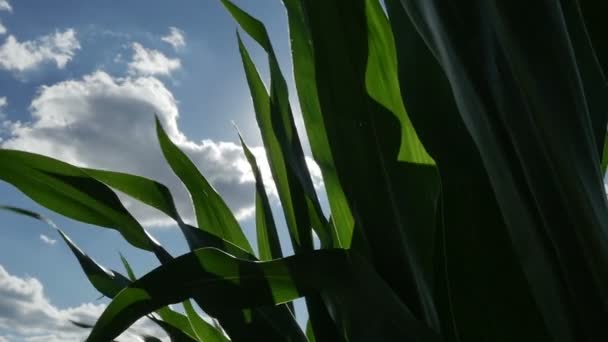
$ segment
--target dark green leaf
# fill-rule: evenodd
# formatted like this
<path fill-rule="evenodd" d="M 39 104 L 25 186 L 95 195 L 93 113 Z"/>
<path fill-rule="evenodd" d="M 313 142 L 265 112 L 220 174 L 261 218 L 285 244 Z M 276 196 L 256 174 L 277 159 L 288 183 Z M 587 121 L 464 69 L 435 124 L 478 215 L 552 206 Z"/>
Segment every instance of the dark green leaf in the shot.
<path fill-rule="evenodd" d="M 254 262 L 236 259 L 216 249 L 201 249 L 176 258 L 174 262 L 160 267 L 138 280 L 118 295 L 103 313 L 89 337 L 89 341 L 106 341 L 119 334 L 141 316 L 167 304 L 180 302 L 197 293 L 205 293 L 202 308 L 206 311 L 231 308 L 240 309 L 262 305 L 269 305 L 287 302 L 299 297 L 321 291 L 325 295 L 339 299 L 341 305 L 335 314 L 349 323 L 349 337 L 351 341 L 368 341 L 373 337 L 383 340 L 405 340 L 416 337 L 423 341 L 438 341 L 437 336 L 414 319 L 409 311 L 374 272 L 365 261 L 342 250 L 325 250 L 264 262 Z"/>
<path fill-rule="evenodd" d="M 398 117 L 369 95 L 367 78 L 369 47 L 368 30 L 378 30 L 373 21 L 368 24 L 367 17 L 366 0 L 341 1 L 303 2 L 304 10 L 309 24 L 319 101 L 326 131 L 337 173 L 355 220 L 355 230 L 352 248 L 369 258 L 378 272 L 405 303 L 411 307 L 416 316 L 438 329 L 439 324 L 430 284 L 430 270 L 424 268 L 426 254 L 433 249 L 435 224 L 435 211 L 439 186 L 436 168 L 431 165 L 398 162 L 402 131 Z M 376 63 L 386 62 L 378 52 Z M 374 48 L 378 50 L 386 46 L 378 42 Z M 396 103 L 389 98 L 383 98 L 386 103 Z M 422 182 L 418 177 L 424 177 Z"/>
<path fill-rule="evenodd" d="M 154 243 L 139 224 L 127 211 L 113 192 L 103 184 L 92 178 L 75 166 L 47 157 L 26 152 L 0 149 L 0 179 L 13 185 L 39 204 L 70 218 L 87 223 L 117 230 L 132 244 L 139 248 L 150 250 L 154 249 Z"/>
<path fill-rule="evenodd" d="M 436 1 L 402 0 L 402 4 L 447 76 L 458 107 L 458 112 L 477 148 L 507 229 L 508 238 L 523 269 L 527 285 L 524 292 L 531 292 L 533 299 L 523 301 L 537 304 L 546 330 L 555 341 L 590 341 L 607 338 L 601 317 L 608 313 L 608 222 L 596 136 L 593 124 L 595 115 L 589 112 L 585 91 L 588 71 L 580 70 L 579 64 L 592 54 L 578 39 L 573 23 L 572 2 L 560 1 L 526 3 L 508 2 L 467 2 L 445 6 Z M 527 331 L 510 320 L 514 328 L 511 334 L 527 335 Z M 538 333 L 542 333 L 541 325 L 535 324 Z M 445 116 L 434 116 L 435 121 Z M 495 330 L 490 333 L 502 336 Z"/>
<path fill-rule="evenodd" d="M 42 221 L 58 231 L 61 236 L 77 259 L 90 282 L 98 291 L 108 298 L 113 298 L 119 292 L 130 284 L 129 279 L 117 272 L 107 269 L 99 264 L 87 255 L 62 231 L 49 219 L 35 212 L 25 209 L 7 206 L 0 206 L 0 209 L 9 211 L 32 218 Z"/>

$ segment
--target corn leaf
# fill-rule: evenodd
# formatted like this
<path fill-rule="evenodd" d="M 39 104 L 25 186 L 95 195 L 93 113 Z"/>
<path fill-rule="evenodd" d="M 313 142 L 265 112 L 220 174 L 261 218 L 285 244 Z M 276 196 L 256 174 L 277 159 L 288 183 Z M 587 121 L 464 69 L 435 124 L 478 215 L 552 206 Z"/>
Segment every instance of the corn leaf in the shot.
<path fill-rule="evenodd" d="M 337 175 L 323 119 L 317 93 L 317 84 L 315 78 L 315 67 L 309 29 L 300 0 L 283 0 L 288 14 L 294 72 L 294 76 L 302 113 L 313 155 L 322 172 L 325 186 L 333 218 L 334 247 L 350 248 L 352 240 L 354 223 L 352 214 Z"/>
<path fill-rule="evenodd" d="M 223 333 L 217 329 L 212 325 L 208 323 L 198 315 L 194 308 L 189 300 L 187 300 L 182 303 L 191 326 L 199 340 L 205 342 L 228 342 L 229 340 L 225 337 Z"/>
<path fill-rule="evenodd" d="M 15 186 L 29 197 L 41 205 L 70 218 L 86 223 L 100 226 L 117 230 L 124 236 L 126 240 L 136 247 L 147 250 L 153 250 L 155 244 L 139 224 L 127 211 L 113 192 L 100 182 L 92 178 L 75 166 L 47 157 L 26 152 L 0 149 L 0 179 Z"/>
<path fill-rule="evenodd" d="M 156 119 L 158 139 L 165 157 L 174 172 L 182 181 L 190 193 L 194 206 L 199 228 L 228 241 L 248 252 L 253 253 L 251 247 L 232 212 L 216 191 L 203 176 L 192 162 L 170 139 L 164 131 L 158 119 Z"/>
<path fill-rule="evenodd" d="M 437 200 L 439 185 L 436 169 L 433 165 L 398 162 L 402 129 L 396 116 L 369 95 L 366 79 L 369 48 L 366 0 L 353 1 L 303 2 L 304 9 L 310 29 L 319 101 L 327 135 L 337 173 L 355 219 L 355 233 L 352 248 L 367 256 L 390 286 L 412 309 L 417 316 L 424 319 L 435 328 L 439 327 L 438 318 L 429 283 L 431 271 L 423 266 L 426 253 L 433 249 Z M 424 175 L 424 179 L 421 183 L 417 177 Z M 396 267 L 401 272 L 393 272 Z"/>
<path fill-rule="evenodd" d="M 342 250 L 324 250 L 266 262 L 254 262 L 236 259 L 216 249 L 201 249 L 179 257 L 172 263 L 160 267 L 141 278 L 119 294 L 107 308 L 98 321 L 90 336 L 88 341 L 107 341 L 118 335 L 139 317 L 167 304 L 180 302 L 201 291 L 206 294 L 202 308 L 206 311 L 231 308 L 243 308 L 284 303 L 301 296 L 319 291 L 340 298 L 341 306 L 336 313 L 353 323 L 349 328 L 350 341 L 367 341 L 374 336 L 384 340 L 405 340 L 415 338 L 421 341 L 439 341 L 437 335 L 414 319 L 409 311 L 373 271 L 365 261 Z M 370 317 L 369 312 L 375 312 Z"/>
<path fill-rule="evenodd" d="M 312 239 L 310 228 L 314 229 L 324 246 L 333 246 L 331 227 L 323 215 L 322 211 L 315 192 L 300 141 L 298 136 L 289 102 L 287 86 L 265 28 L 262 23 L 227 0 L 222 0 L 223 4 L 240 25 L 268 54 L 271 78 L 269 95 L 246 49 L 238 36 L 240 50 L 247 79 L 252 96 L 258 124 L 260 128 L 270 164 L 295 249 L 312 250 Z"/>
<path fill-rule="evenodd" d="M 255 157 L 251 151 L 247 146 L 239 134 L 242 147 L 254 175 L 256 184 L 255 210 L 256 227 L 259 257 L 260 260 L 268 260 L 281 258 L 283 256 L 277 231 L 269 201 L 261 173 L 257 164 Z"/>
<path fill-rule="evenodd" d="M 399 161 L 435 165 L 433 161 L 418 138 L 417 134 L 406 112 L 401 95 L 397 69 L 397 57 L 395 44 L 390 24 L 383 9 L 378 0 L 366 0 L 365 4 L 368 30 L 368 45 L 369 49 L 365 83 L 369 96 L 392 112 L 400 122 L 401 128 L 401 142 L 398 157 Z"/>
<path fill-rule="evenodd" d="M 238 258 L 253 260 L 258 260 L 255 256 L 236 245 L 204 230 L 193 227 L 183 222 L 175 210 L 174 201 L 168 189 L 163 185 L 152 180 L 137 176 L 121 173 L 87 169 L 88 173 L 109 185 L 142 202 L 163 212 L 175 220 L 183 233 L 191 250 L 207 247 L 212 247 L 220 249 Z M 267 309 L 263 311 L 259 309 L 254 309 L 247 313 L 234 311 L 217 313 L 217 317 L 234 340 L 241 340 L 253 335 L 263 338 L 277 338 L 276 336 L 289 336 L 295 341 L 301 340 L 303 336 L 292 315 L 286 307 Z M 161 309 L 159 313 L 164 320 L 171 321 L 163 312 L 166 309 Z M 277 327 L 273 321 L 280 321 L 284 323 L 281 327 Z M 172 324 L 183 325 L 177 323 L 172 320 Z M 198 302 L 200 298 L 195 298 Z"/>
<path fill-rule="evenodd" d="M 584 84 L 590 81 L 580 69 L 575 57 L 592 55 L 578 40 L 575 13 L 567 2 L 541 2 L 532 4 L 483 2 L 459 5 L 448 9 L 435 1 L 401 1 L 406 10 L 445 72 L 457 102 L 459 113 L 480 153 L 517 256 L 522 262 L 527 281 L 553 339 L 559 341 L 607 339 L 604 323 L 597 318 L 608 313 L 608 251 L 606 203 L 599 166 L 599 156 L 593 124 L 598 122 L 585 104 L 589 101 Z M 484 44 L 470 44 L 473 36 Z M 573 43 L 580 49 L 573 52 Z"/>

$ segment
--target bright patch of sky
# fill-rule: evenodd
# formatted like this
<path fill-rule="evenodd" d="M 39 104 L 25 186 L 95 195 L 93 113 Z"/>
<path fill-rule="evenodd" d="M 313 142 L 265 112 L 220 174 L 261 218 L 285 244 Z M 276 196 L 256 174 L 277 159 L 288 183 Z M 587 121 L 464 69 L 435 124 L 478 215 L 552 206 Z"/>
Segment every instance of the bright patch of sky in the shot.
<path fill-rule="evenodd" d="M 172 140 L 189 155 L 199 168 L 225 198 L 254 244 L 253 199 L 253 177 L 236 138 L 231 122 L 235 122 L 258 158 L 275 211 L 279 213 L 278 200 L 265 157 L 238 53 L 235 34 L 236 25 L 218 1 L 189 1 L 176 2 L 141 0 L 124 2 L 0 0 L 0 147 L 32 151 L 79 165 L 128 172 L 159 180 L 170 188 L 184 217 L 193 221 L 189 196 L 163 160 L 154 132 L 154 114 L 158 117 Z M 0 341 L 80 341 L 87 334 L 68 320 L 94 321 L 107 303 L 88 283 L 74 257 L 55 232 L 42 224 L 10 213 L 0 212 L 0 227 L 3 237 L 0 241 Z M 74 222 L 45 210 L 5 183 L 0 183 L 0 204 L 8 204 L 38 211 L 52 218 L 84 250 L 107 267 L 122 271 L 118 252 L 125 254 L 140 276 L 158 265 L 155 259 L 147 253 L 133 249 L 114 232 Z M 287 23 L 280 1 L 264 0 L 254 2 L 242 0 L 235 2 L 266 23 L 285 72 L 290 70 Z M 185 252 L 187 247 L 170 219 L 121 195 L 126 207 L 175 255 Z M 263 75 L 267 75 L 267 62 L 263 51 L 247 40 Z M 158 332 L 148 323 L 140 322 L 120 340 L 131 341 L 138 332 Z M 319 167 L 309 157 L 308 162 L 317 190 L 323 190 Z M 293 100 L 296 95 L 291 76 L 287 74 Z M 286 230 L 280 232 L 283 242 L 288 243 Z M 284 228 L 281 217 L 277 215 L 278 222 Z"/>

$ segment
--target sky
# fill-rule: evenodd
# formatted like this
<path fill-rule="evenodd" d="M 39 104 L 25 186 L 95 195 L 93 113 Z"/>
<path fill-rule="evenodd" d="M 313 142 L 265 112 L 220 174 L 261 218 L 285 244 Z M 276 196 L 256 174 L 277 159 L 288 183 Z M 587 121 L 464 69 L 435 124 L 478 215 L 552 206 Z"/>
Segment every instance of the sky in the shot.
<path fill-rule="evenodd" d="M 192 219 L 191 205 L 183 187 L 164 162 L 154 134 L 154 114 L 158 116 L 173 141 L 190 156 L 202 172 L 225 198 L 254 245 L 253 198 L 253 176 L 237 141 L 234 121 L 259 159 L 275 213 L 279 214 L 279 203 L 269 173 L 237 48 L 235 23 L 217 0 L 139 0 L 107 1 L 55 0 L 0 0 L 0 147 L 41 153 L 77 165 L 133 173 L 158 180 L 171 188 L 182 216 Z M 81 341 L 87 333 L 69 323 L 69 319 L 92 323 L 107 303 L 88 282 L 74 257 L 56 233 L 40 222 L 0 211 L 0 341 Z M 86 252 L 103 265 L 123 272 L 118 253 L 124 253 L 140 276 L 158 265 L 152 256 L 125 243 L 116 232 L 75 222 L 45 210 L 8 184 L 0 182 L 0 204 L 17 206 L 40 212 L 52 219 Z M 295 91 L 290 73 L 287 21 L 280 0 L 233 1 L 265 22 L 294 97 Z M 121 196 L 126 207 L 174 256 L 186 252 L 186 245 L 173 223 L 161 214 Z M 120 341 L 137 341 L 134 334 L 144 332 L 160 333 L 150 322 L 140 321 Z M 263 75 L 267 76 L 267 63 L 263 51 L 246 38 L 246 42 Z M 318 168 L 310 157 L 308 161 L 316 188 L 322 193 L 323 185 Z M 275 215 L 283 242 L 287 239 L 281 215 Z M 303 316 L 301 305 L 297 311 L 300 321 Z M 296 101 L 292 101 L 295 113 L 299 112 Z M 303 135 L 302 123 L 298 118 L 297 125 Z"/>

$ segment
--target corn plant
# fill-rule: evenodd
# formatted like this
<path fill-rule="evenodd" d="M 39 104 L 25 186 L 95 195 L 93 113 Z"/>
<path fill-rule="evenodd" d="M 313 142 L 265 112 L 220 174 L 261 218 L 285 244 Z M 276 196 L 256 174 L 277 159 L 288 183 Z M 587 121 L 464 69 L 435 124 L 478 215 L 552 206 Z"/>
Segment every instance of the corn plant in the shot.
<path fill-rule="evenodd" d="M 255 209 L 258 251 L 254 251 L 227 205 L 185 154 L 173 144 L 157 121 L 158 140 L 167 162 L 191 194 L 197 227 L 186 224 L 177 211 L 168 188 L 157 182 L 134 175 L 81 168 L 35 154 L 0 149 L 0 179 L 14 185 L 39 204 L 75 220 L 119 231 L 133 246 L 154 253 L 162 265 L 139 278 L 103 269 L 62 233 L 95 288 L 113 300 L 91 330 L 89 341 L 110 341 L 146 314 L 163 326 L 174 341 L 590 341 L 608 341 L 608 209 L 602 179 L 608 159 L 605 145 L 608 116 L 607 80 L 608 48 L 604 16 L 608 11 L 608 2 L 589 0 L 500 1 L 385 0 L 383 5 L 377 0 L 283 0 L 288 15 L 294 78 L 311 151 L 323 174 L 331 216 L 324 216 L 311 180 L 289 100 L 288 87 L 264 25 L 227 0 L 221 1 L 245 33 L 267 52 L 271 83 L 266 86 L 239 35 L 237 40 L 258 123 L 295 255 L 284 256 L 263 181 L 254 156 L 243 142 L 242 146 L 256 179 Z M 173 258 L 126 210 L 111 189 L 117 190 L 161 211 L 176 221 L 192 252 Z M 290 302 L 304 296 L 310 319 L 305 330 L 296 323 Z M 199 318 L 192 301 L 219 323 L 214 325 Z M 167 305 L 183 302 L 186 315 L 168 309 Z M 314 248 L 314 235 L 320 240 L 320 248 Z M 37 214 L 12 208 L 38 218 Z"/>

